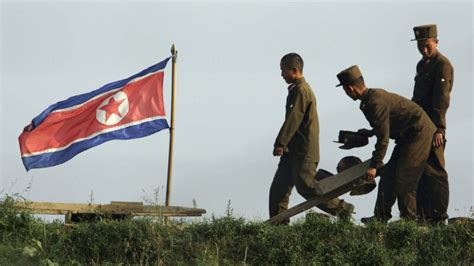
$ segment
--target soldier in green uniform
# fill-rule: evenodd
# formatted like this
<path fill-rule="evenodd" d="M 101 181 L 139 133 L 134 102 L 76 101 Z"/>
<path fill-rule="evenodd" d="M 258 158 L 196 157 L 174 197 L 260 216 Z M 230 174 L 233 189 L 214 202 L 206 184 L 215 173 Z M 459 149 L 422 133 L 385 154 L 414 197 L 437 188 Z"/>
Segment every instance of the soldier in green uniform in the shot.
<path fill-rule="evenodd" d="M 343 86 L 345 92 L 351 99 L 361 101 L 360 108 L 373 129 L 360 132 L 370 136 L 375 135 L 377 139 L 371 160 L 370 167 L 366 174 L 366 180 L 373 180 L 377 174 L 377 170 L 383 166 L 383 162 L 390 138 L 395 140 L 396 145 L 391 156 L 390 163 L 394 170 L 394 177 L 387 180 L 389 184 L 379 187 L 379 191 L 385 188 L 393 189 L 397 199 L 401 218 L 416 220 L 416 191 L 429 154 L 433 135 L 436 130 L 434 125 L 421 107 L 412 101 L 396 94 L 388 92 L 382 89 L 367 89 L 361 73 L 357 66 L 352 66 L 340 72 L 337 76 L 340 82 L 339 86 Z"/>
<path fill-rule="evenodd" d="M 435 125 L 437 129 L 433 137 L 433 142 L 425 169 L 418 186 L 417 193 L 417 205 L 418 215 L 421 220 L 436 224 L 444 222 L 448 218 L 447 211 L 449 200 L 449 190 L 448 175 L 445 169 L 444 151 L 446 140 L 445 136 L 446 130 L 446 112 L 449 105 L 453 81 L 453 68 L 449 60 L 437 50 L 437 28 L 435 24 L 417 26 L 413 28 L 418 49 L 422 56 L 416 67 L 415 86 L 412 100 L 422 107 Z M 389 162 L 382 173 L 373 217 L 362 218 L 363 224 L 375 220 L 386 221 L 392 217 L 391 210 L 396 200 L 395 192 L 391 188 L 390 182 L 393 178 L 395 169 L 393 165 Z"/>
<path fill-rule="evenodd" d="M 437 128 L 436 132 L 434 135 L 432 147 L 425 171 L 420 182 L 418 190 L 418 205 L 420 217 L 434 223 L 444 222 L 448 218 L 447 211 L 449 200 L 449 190 L 448 175 L 445 169 L 445 163 L 444 154 L 446 139 L 446 114 L 450 101 L 450 95 L 453 84 L 453 67 L 449 60 L 442 54 L 438 50 L 437 27 L 434 23 L 429 25 L 423 25 L 414 27 L 415 38 L 419 52 L 422 54 L 422 59 L 417 63 L 413 97 L 412 100 L 422 107 L 431 119 Z"/>
<path fill-rule="evenodd" d="M 303 76 L 303 60 L 297 53 L 290 53 L 282 57 L 280 64 L 281 75 L 285 81 L 289 84 L 286 105 L 286 109 L 285 120 L 274 143 L 273 156 L 281 156 L 279 164 L 271 185 L 269 195 L 269 208 L 270 218 L 288 209 L 289 199 L 293 186 L 306 199 L 313 198 L 316 194 L 314 188 L 316 180 L 316 171 L 319 161 L 319 123 L 318 119 L 316 98 L 311 88 Z M 318 206 L 320 209 L 344 219 L 350 219 L 354 206 L 339 199 L 335 198 Z M 288 224 L 289 218 L 281 223 Z"/>

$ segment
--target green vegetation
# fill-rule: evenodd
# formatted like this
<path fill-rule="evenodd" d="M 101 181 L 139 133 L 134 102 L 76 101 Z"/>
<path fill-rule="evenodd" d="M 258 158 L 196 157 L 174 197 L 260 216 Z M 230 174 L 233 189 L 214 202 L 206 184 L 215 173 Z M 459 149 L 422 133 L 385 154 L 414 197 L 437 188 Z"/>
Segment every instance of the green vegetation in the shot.
<path fill-rule="evenodd" d="M 193 223 L 178 222 L 168 225 L 149 219 L 118 221 L 103 221 L 96 223 L 85 223 L 67 226 L 59 222 L 47 223 L 27 213 L 20 213 L 13 207 L 13 198 L 7 198 L 0 205 L 0 265 L 23 265 L 102 264 L 160 264 L 185 265 L 248 264 L 252 265 L 271 264 L 321 265 L 332 264 L 356 264 L 360 265 L 387 264 L 405 265 L 410 264 L 474 264 L 474 224 L 454 225 L 438 227 L 420 227 L 412 223 L 399 223 L 392 225 L 373 224 L 366 228 L 347 223 L 322 220 L 316 217 L 298 221 L 290 226 L 274 226 L 233 217 L 230 211 L 227 216 L 218 218 L 214 217 Z"/>

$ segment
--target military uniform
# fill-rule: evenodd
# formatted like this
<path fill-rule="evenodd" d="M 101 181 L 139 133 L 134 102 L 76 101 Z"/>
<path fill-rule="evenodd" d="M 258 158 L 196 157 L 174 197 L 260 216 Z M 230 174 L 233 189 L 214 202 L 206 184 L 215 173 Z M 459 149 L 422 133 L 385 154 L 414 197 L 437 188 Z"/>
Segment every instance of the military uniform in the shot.
<path fill-rule="evenodd" d="M 286 109 L 285 120 L 276 139 L 274 146 L 284 148 L 285 152 L 280 159 L 279 165 L 270 188 L 269 199 L 269 206 L 270 218 L 288 209 L 289 199 L 293 187 L 296 187 L 298 193 L 306 199 L 310 199 L 316 196 L 314 188 L 317 167 L 319 160 L 319 123 L 317 109 L 316 99 L 312 90 L 303 77 L 290 85 L 286 103 Z M 341 213 L 347 205 L 344 201 L 336 198 L 317 206 L 321 209 L 333 215 L 337 215 Z M 290 221 L 287 220 L 282 223 L 286 224 Z"/>
<path fill-rule="evenodd" d="M 437 132 L 446 136 L 446 114 L 450 101 L 450 95 L 453 84 L 453 67 L 449 60 L 442 54 L 438 50 L 436 53 L 428 59 L 421 59 L 416 66 L 416 71 L 414 91 L 412 100 L 422 107 L 431 119 L 437 128 Z M 444 156 L 445 144 L 441 147 L 432 147 L 425 171 L 419 185 L 418 192 L 418 203 L 419 215 L 423 218 L 427 218 L 437 221 L 443 221 L 448 218 L 447 211 L 449 200 L 449 188 L 448 175 L 445 169 L 445 160 Z M 416 40 L 420 40 L 428 38 L 437 38 L 437 26 L 433 24 L 414 27 Z"/>
<path fill-rule="evenodd" d="M 450 98 L 453 82 L 453 68 L 449 60 L 438 51 L 430 59 L 423 59 L 419 61 L 416 67 L 416 71 L 414 91 L 412 100 L 418 104 L 426 113 L 435 125 L 437 133 L 442 133 L 445 137 L 446 129 L 446 112 L 449 105 Z M 442 221 L 448 218 L 447 211 L 449 200 L 449 190 L 448 175 L 445 169 L 445 164 L 444 153 L 445 145 L 441 147 L 431 147 L 429 155 L 425 169 L 419 183 L 417 191 L 417 206 L 418 216 L 423 219 L 428 219 L 434 221 Z M 396 198 L 395 192 L 391 188 L 393 184 L 391 182 L 395 174 L 394 164 L 391 159 L 382 171 L 376 205 L 374 212 L 375 216 L 383 220 L 387 220 L 391 218 L 391 209 L 395 202 Z M 437 37 L 436 25 L 422 25 L 414 28 L 416 40 L 420 40 Z M 396 156 L 392 159 L 396 162 Z"/>
<path fill-rule="evenodd" d="M 453 67 L 448 59 L 438 51 L 433 57 L 427 60 L 421 59 L 416 67 L 416 71 L 414 91 L 412 100 L 422 107 L 437 127 L 437 132 L 445 135 L 446 131 L 446 114 L 450 101 L 450 94 L 453 84 Z"/>
<path fill-rule="evenodd" d="M 390 93 L 382 89 L 367 89 L 360 99 L 361 101 L 360 108 L 373 129 L 377 139 L 370 163 L 371 168 L 380 169 L 383 165 L 383 161 L 388 147 L 389 139 L 394 139 L 396 144 L 390 160 L 395 170 L 395 176 L 390 181 L 390 186 L 379 186 L 379 190 L 386 187 L 393 189 L 398 200 L 398 204 L 400 212 L 402 218 L 416 219 L 416 191 L 419 180 L 424 170 L 429 153 L 433 134 L 436 129 L 432 122 L 423 110 L 415 103 L 403 97 L 393 93 Z M 341 82 L 341 85 L 350 85 L 352 81 L 362 77 L 360 71 L 357 66 L 353 66 L 338 74 L 338 78 Z"/>
<path fill-rule="evenodd" d="M 395 177 L 389 179 L 390 187 L 394 189 L 397 197 L 401 217 L 414 219 L 416 216 L 416 190 L 421 176 L 424 170 L 431 146 L 432 137 L 435 131 L 435 127 L 421 108 L 407 99 L 392 93 L 379 89 L 369 89 L 361 100 L 361 109 L 372 127 L 377 137 L 377 142 L 372 157 L 371 166 L 375 168 L 380 168 L 383 164 L 382 160 L 388 146 L 388 138 L 396 139 L 396 144 L 390 160 L 391 167 L 395 168 Z M 383 184 L 379 187 L 386 188 L 388 184 Z"/>

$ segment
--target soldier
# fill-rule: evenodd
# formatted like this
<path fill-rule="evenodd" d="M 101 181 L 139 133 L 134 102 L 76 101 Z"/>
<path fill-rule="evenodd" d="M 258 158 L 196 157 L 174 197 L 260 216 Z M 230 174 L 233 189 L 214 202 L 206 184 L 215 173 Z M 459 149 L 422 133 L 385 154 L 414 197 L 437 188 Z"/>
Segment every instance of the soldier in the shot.
<path fill-rule="evenodd" d="M 279 164 L 270 188 L 269 199 L 269 208 L 270 218 L 288 209 L 290 193 L 295 185 L 298 193 L 306 199 L 312 198 L 316 196 L 314 185 L 316 181 L 316 171 L 319 161 L 319 125 L 316 99 L 312 90 L 303 75 L 303 60 L 297 53 L 289 53 L 282 58 L 280 63 L 281 75 L 285 81 L 289 84 L 286 105 L 286 109 L 285 120 L 274 143 L 273 156 L 281 156 Z M 353 205 L 336 198 L 317 206 L 321 209 L 333 215 L 336 215 L 345 220 L 349 220 L 354 209 Z M 288 224 L 289 218 L 281 223 Z"/>
<path fill-rule="evenodd" d="M 447 211 L 449 200 L 449 190 L 448 175 L 445 169 L 445 163 L 444 154 L 446 139 L 446 114 L 450 101 L 450 94 L 453 84 L 453 67 L 448 59 L 442 54 L 438 50 L 437 28 L 436 24 L 417 26 L 413 28 L 416 40 L 418 49 L 422 56 L 416 67 L 416 71 L 414 91 L 412 100 L 422 107 L 431 119 L 437 128 L 425 171 L 420 181 L 417 199 L 418 203 L 419 215 L 422 219 L 426 219 L 433 223 L 442 223 L 448 218 Z"/>
<path fill-rule="evenodd" d="M 424 111 L 415 103 L 399 95 L 380 89 L 370 89 L 366 88 L 364 80 L 358 66 L 352 66 L 340 72 L 337 76 L 340 82 L 339 86 L 343 86 L 345 92 L 351 99 L 361 101 L 360 108 L 373 129 L 359 131 L 368 136 L 376 135 L 377 139 L 372 156 L 370 166 L 366 174 L 366 180 L 374 180 L 378 170 L 383 166 L 383 162 L 390 138 L 394 139 L 396 144 L 389 163 L 394 170 L 394 178 L 387 179 L 388 184 L 379 184 L 379 191 L 387 187 L 393 189 L 397 199 L 401 218 L 415 220 L 416 216 L 416 190 L 429 154 L 432 138 L 436 128 Z"/>
<path fill-rule="evenodd" d="M 446 112 L 449 105 L 450 97 L 453 81 L 453 68 L 448 59 L 437 50 L 437 29 L 435 24 L 430 25 L 423 25 L 414 27 L 415 39 L 418 45 L 418 49 L 423 57 L 417 64 L 414 91 L 412 100 L 422 107 L 435 125 L 437 129 L 433 137 L 433 142 L 425 169 L 418 186 L 417 193 L 417 208 L 419 218 L 433 224 L 443 223 L 448 217 L 447 212 L 449 197 L 448 175 L 445 169 L 444 151 L 446 140 L 445 136 L 446 128 Z M 392 217 L 391 211 L 396 199 L 395 192 L 391 188 L 390 181 L 394 175 L 393 165 L 389 162 L 382 173 L 373 217 L 361 218 L 362 223 L 368 223 L 374 220 L 386 221 Z"/>

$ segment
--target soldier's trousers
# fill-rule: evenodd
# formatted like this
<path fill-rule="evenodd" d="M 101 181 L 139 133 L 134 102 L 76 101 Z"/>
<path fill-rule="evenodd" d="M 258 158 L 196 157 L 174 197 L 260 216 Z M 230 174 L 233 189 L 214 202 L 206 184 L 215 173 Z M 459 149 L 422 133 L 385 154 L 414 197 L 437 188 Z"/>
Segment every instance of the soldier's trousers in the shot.
<path fill-rule="evenodd" d="M 444 166 L 444 147 L 438 148 L 431 147 L 428 159 L 422 175 L 418 184 L 416 197 L 417 213 L 418 217 L 425 219 L 429 219 L 436 221 L 444 220 L 448 218 L 447 211 L 449 200 L 449 191 L 448 176 Z M 396 170 L 396 162 L 398 155 L 394 149 L 392 157 L 382 170 L 381 177 L 378 188 L 378 192 L 376 204 L 374 212 L 375 216 L 384 220 L 389 220 L 392 216 L 391 212 L 396 200 L 396 193 L 394 187 L 394 182 Z"/>
<path fill-rule="evenodd" d="M 443 221 L 448 218 L 447 212 L 449 201 L 449 188 L 448 175 L 445 169 L 445 163 L 444 154 L 445 146 L 443 146 L 438 148 L 432 147 L 430 153 L 425 170 L 418 185 L 417 196 L 417 205 L 418 215 L 422 220 Z"/>
<path fill-rule="evenodd" d="M 312 162 L 305 162 L 301 159 L 292 157 L 285 153 L 281 158 L 270 189 L 269 198 L 269 208 L 270 218 L 288 209 L 289 200 L 293 187 L 296 187 L 297 192 L 307 200 L 316 196 L 314 189 L 314 184 L 316 180 L 316 171 L 318 163 Z M 336 198 L 316 206 L 324 211 L 333 215 L 338 215 L 344 208 L 344 201 Z M 284 224 L 289 224 L 289 218 L 281 223 Z"/>
<path fill-rule="evenodd" d="M 378 193 L 374 213 L 376 217 L 386 220 L 392 218 L 391 211 L 392 207 L 397 199 L 401 218 L 416 219 L 417 211 L 417 186 L 424 171 L 429 154 L 432 141 L 433 131 L 427 128 L 409 140 L 403 140 L 398 142 L 393 151 L 391 158 L 382 171 L 378 189 Z"/>

